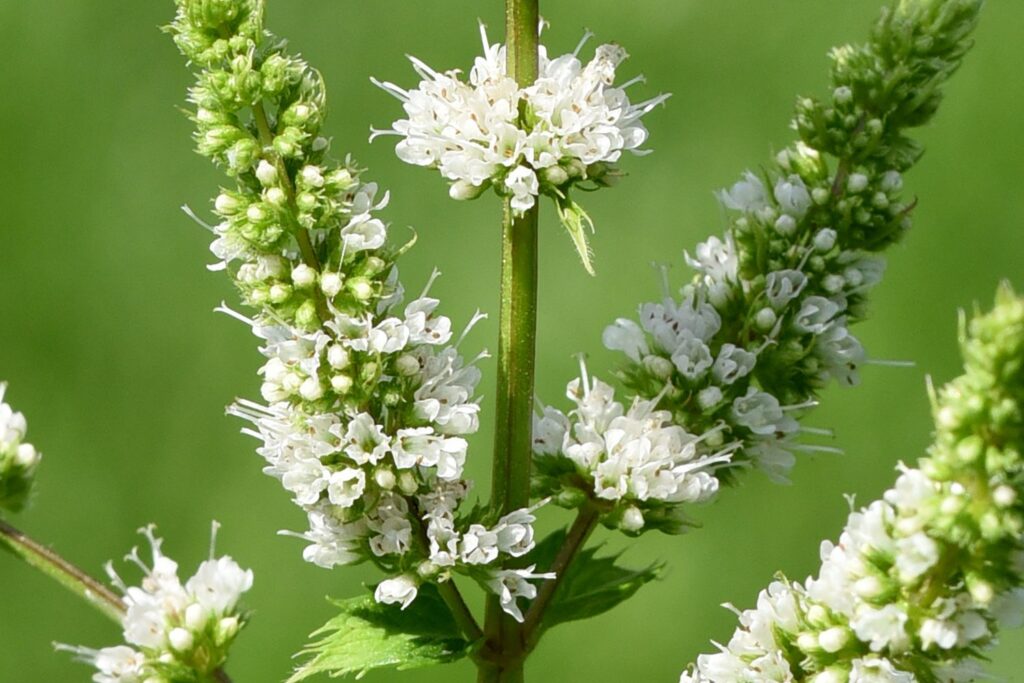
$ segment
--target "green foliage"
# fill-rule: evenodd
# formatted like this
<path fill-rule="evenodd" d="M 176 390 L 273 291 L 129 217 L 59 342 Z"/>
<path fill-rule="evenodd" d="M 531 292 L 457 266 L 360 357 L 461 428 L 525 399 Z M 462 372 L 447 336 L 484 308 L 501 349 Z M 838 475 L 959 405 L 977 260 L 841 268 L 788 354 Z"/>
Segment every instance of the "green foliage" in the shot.
<path fill-rule="evenodd" d="M 310 636 L 320 637 L 299 654 L 311 658 L 289 678 L 289 683 L 305 680 L 320 673 L 335 677 L 354 675 L 359 678 L 371 670 L 390 668 L 405 670 L 452 662 L 466 656 L 470 646 L 460 635 L 459 630 L 435 587 L 427 584 L 422 586 L 416 600 L 403 610 L 396 606 L 377 604 L 371 595 L 331 602 L 340 608 L 340 613 Z"/>

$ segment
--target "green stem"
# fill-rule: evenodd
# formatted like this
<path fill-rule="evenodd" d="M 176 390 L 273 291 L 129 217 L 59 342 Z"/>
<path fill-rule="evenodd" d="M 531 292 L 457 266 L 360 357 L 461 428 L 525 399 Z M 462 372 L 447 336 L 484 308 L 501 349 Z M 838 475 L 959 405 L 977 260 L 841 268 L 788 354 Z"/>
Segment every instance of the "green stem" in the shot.
<path fill-rule="evenodd" d="M 501 514 L 529 506 L 532 456 L 532 405 L 534 393 L 538 252 L 538 207 L 517 216 L 506 200 L 502 230 L 502 256 L 495 441 L 492 481 L 492 509 Z M 481 668 L 479 681 L 484 682 L 520 683 L 523 679 L 522 660 L 525 653 L 520 625 L 503 612 L 496 596 L 490 596 L 487 603 L 485 629 L 488 640 L 487 648 L 493 656 L 491 666 Z M 538 74 L 539 0 L 506 0 L 506 41 L 508 73 L 521 87 L 533 83 Z"/>
<path fill-rule="evenodd" d="M 477 621 L 453 579 L 436 583 L 439 592 L 460 629 L 470 642 L 476 642 L 483 638 L 484 634 Z M 409 506 L 416 534 L 416 541 L 424 555 L 429 556 L 430 543 L 425 522 L 420 511 L 417 500 L 413 497 L 406 497 Z"/>
<path fill-rule="evenodd" d="M 38 570 L 87 602 L 120 626 L 122 622 L 126 607 L 122 599 L 101 583 L 51 550 L 0 519 L 0 544 L 32 567 Z M 213 680 L 219 683 L 232 683 L 231 679 L 221 667 L 212 673 Z"/>
<path fill-rule="evenodd" d="M 543 619 L 546 611 L 562 583 L 568 569 L 581 551 L 600 520 L 601 512 L 597 506 L 588 502 L 580 510 L 568 532 L 562 547 L 547 571 L 555 573 L 557 578 L 542 583 L 538 589 L 538 593 L 526 614 L 522 625 L 523 639 L 527 653 L 531 652 L 536 646 L 543 632 Z"/>
<path fill-rule="evenodd" d="M 15 528 L 0 520 L 0 541 L 17 556 L 32 567 L 40 571 L 86 601 L 120 626 L 125 609 L 125 605 L 119 596 L 84 572 L 68 562 L 51 550 L 33 540 Z"/>
<path fill-rule="evenodd" d="M 298 213 L 295 187 L 284 160 L 278 154 L 270 152 L 274 137 L 265 108 L 261 101 L 252 106 L 253 115 L 264 151 L 272 161 L 285 192 L 287 207 L 286 212 L 290 228 L 298 243 L 303 263 L 319 273 L 322 267 L 308 231 L 298 223 L 297 217 Z M 332 319 L 326 300 L 321 291 L 317 288 L 314 293 L 317 313 L 323 323 Z"/>

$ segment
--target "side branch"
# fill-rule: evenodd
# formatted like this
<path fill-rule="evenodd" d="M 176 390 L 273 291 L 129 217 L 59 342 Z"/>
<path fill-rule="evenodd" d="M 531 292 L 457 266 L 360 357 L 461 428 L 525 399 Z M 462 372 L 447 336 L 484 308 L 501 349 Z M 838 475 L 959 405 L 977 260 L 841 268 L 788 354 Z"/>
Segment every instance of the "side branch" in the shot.
<path fill-rule="evenodd" d="M 86 601 L 116 623 L 120 624 L 125 611 L 125 605 L 121 598 L 105 586 L 52 551 L 0 519 L 0 542 L 17 556 L 32 567 L 40 571 Z"/>
<path fill-rule="evenodd" d="M 557 578 L 542 583 L 538 589 L 538 593 L 526 614 L 522 626 L 525 648 L 527 653 L 535 648 L 543 632 L 543 620 L 547 609 L 563 582 L 566 572 L 583 548 L 599 522 L 601 511 L 595 504 L 587 503 L 579 511 L 577 516 L 569 530 L 564 543 L 548 571 L 555 573 Z"/>

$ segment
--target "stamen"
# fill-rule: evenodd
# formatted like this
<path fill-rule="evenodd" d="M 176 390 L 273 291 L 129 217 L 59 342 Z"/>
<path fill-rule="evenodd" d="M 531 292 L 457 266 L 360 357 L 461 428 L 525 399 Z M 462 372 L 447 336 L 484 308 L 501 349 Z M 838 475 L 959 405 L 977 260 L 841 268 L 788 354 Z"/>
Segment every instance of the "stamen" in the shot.
<path fill-rule="evenodd" d="M 573 56 L 578 58 L 580 52 L 585 45 L 595 34 L 586 28 L 584 34 L 573 52 Z"/>
<path fill-rule="evenodd" d="M 180 208 L 189 218 L 202 227 L 215 234 L 215 228 L 198 217 L 196 213 L 187 205 L 182 205 Z"/>
<path fill-rule="evenodd" d="M 211 537 L 209 551 L 209 558 L 207 559 L 213 560 L 215 556 L 216 541 L 218 532 L 221 525 L 215 519 L 211 523 Z"/>

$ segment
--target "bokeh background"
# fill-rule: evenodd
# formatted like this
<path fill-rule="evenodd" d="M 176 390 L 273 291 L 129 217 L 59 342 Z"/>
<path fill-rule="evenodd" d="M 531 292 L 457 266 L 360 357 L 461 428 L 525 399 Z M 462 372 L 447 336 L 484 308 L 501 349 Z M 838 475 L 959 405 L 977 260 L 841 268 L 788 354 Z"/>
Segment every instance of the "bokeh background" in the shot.
<path fill-rule="evenodd" d="M 222 178 L 191 150 L 189 123 L 178 110 L 190 77 L 168 38 L 157 30 L 173 13 L 170 1 L 0 0 L 0 340 L 0 377 L 11 381 L 9 400 L 30 417 L 30 437 L 45 453 L 33 507 L 13 521 L 92 572 L 139 541 L 133 530 L 153 520 L 187 572 L 205 555 L 211 517 L 223 522 L 219 548 L 256 570 L 252 623 L 237 643 L 230 669 L 239 683 L 282 681 L 306 635 L 331 615 L 324 596 L 350 596 L 374 576 L 362 568 L 329 573 L 301 562 L 299 542 L 274 535 L 279 528 L 300 528 L 303 519 L 274 481 L 262 475 L 254 445 L 222 411 L 233 396 L 256 394 L 258 357 L 247 329 L 211 309 L 233 293 L 223 276 L 206 272 L 208 235 L 177 210 L 184 202 L 203 212 Z M 884 491 L 897 461 L 919 456 L 931 437 L 924 377 L 944 381 L 957 373 L 956 309 L 989 300 L 999 278 L 1024 287 L 1021 108 L 1024 104 L 1024 2 L 991 0 L 977 37 L 977 47 L 952 84 L 938 121 L 920 133 L 929 150 L 907 187 L 921 198 L 913 234 L 891 253 L 889 276 L 876 291 L 872 318 L 857 330 L 874 358 L 916 361 L 912 369 L 869 366 L 858 389 L 828 390 L 811 424 L 834 429 L 845 456 L 803 457 L 790 487 L 778 487 L 755 475 L 696 514 L 706 527 L 681 538 L 646 536 L 628 552 L 635 563 L 665 558 L 670 574 L 612 613 L 552 631 L 528 666 L 531 681 L 674 681 L 687 662 L 732 631 L 735 618 L 718 604 L 748 606 L 777 570 L 801 578 L 816 567 L 819 539 L 836 536 L 848 511 L 842 493 L 867 501 Z M 646 93 L 674 92 L 667 107 L 648 116 L 654 155 L 624 161 L 631 175 L 618 188 L 586 197 L 596 223 L 597 279 L 586 276 L 547 206 L 543 216 L 539 394 L 556 402 L 576 367 L 572 355 L 587 350 L 594 371 L 608 371 L 616 360 L 599 346 L 603 325 L 659 294 L 652 262 L 670 262 L 677 281 L 684 279 L 681 252 L 725 225 L 712 193 L 790 141 L 788 123 L 795 94 L 823 91 L 829 46 L 863 38 L 882 0 L 564 0 L 541 7 L 551 26 L 545 41 L 557 52 L 571 51 L 585 27 L 632 52 L 623 74 L 647 73 Z M 403 263 L 404 281 L 414 290 L 437 263 L 446 274 L 434 288 L 455 321 L 466 321 L 477 307 L 497 313 L 498 205 L 491 195 L 475 203 L 452 204 L 437 174 L 402 165 L 388 139 L 368 144 L 368 127 L 387 124 L 400 113 L 398 103 L 369 83 L 369 75 L 411 85 L 406 52 L 440 68 L 468 67 L 478 51 L 477 18 L 501 36 L 501 1 L 271 0 L 269 25 L 323 71 L 329 86 L 335 151 L 351 151 L 395 196 L 386 216 L 399 229 L 415 225 L 421 241 Z M 51 640 L 99 646 L 119 641 L 114 625 L 5 554 L 0 557 L 0 681 L 7 683 L 86 681 L 90 671 L 51 649 Z M 1024 634 L 1007 634 L 992 669 L 1012 681 L 1024 681 Z M 368 675 L 366 681 L 470 681 L 472 667 L 462 664 L 443 669 Z M 472 467 L 485 488 L 491 420 L 485 416 Z M 468 344 L 495 348 L 494 318 L 474 333 Z M 482 394 L 493 396 L 492 361 Z M 566 518 L 552 509 L 549 525 Z"/>

